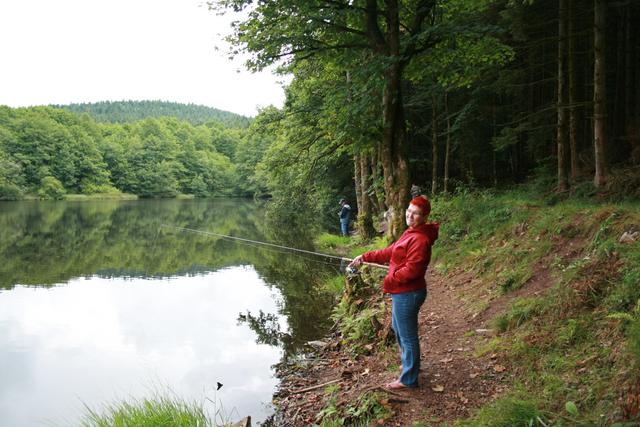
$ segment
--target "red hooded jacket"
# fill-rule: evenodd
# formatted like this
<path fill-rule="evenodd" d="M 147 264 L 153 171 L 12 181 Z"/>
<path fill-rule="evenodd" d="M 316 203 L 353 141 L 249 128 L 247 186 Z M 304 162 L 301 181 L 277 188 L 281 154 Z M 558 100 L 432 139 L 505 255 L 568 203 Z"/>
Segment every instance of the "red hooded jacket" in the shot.
<path fill-rule="evenodd" d="M 384 293 L 403 293 L 426 288 L 425 274 L 431 258 L 431 247 L 438 237 L 439 223 L 427 223 L 414 228 L 408 228 L 398 240 L 385 249 L 364 253 L 362 257 L 363 261 L 384 264 L 389 263 L 389 270 L 383 284 Z"/>

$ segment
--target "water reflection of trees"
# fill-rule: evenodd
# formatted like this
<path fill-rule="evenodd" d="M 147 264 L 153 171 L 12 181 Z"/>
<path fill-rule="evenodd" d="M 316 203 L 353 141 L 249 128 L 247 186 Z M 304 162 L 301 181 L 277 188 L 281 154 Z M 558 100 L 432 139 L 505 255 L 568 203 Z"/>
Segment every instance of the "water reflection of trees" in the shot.
<path fill-rule="evenodd" d="M 249 310 L 245 313 L 240 313 L 237 320 L 239 324 L 247 324 L 257 335 L 256 343 L 263 344 L 274 346 L 280 345 L 288 334 L 284 333 L 280 329 L 279 318 L 277 315 L 269 313 L 265 313 L 260 309 L 258 315 L 253 315 Z"/>
<path fill-rule="evenodd" d="M 211 236 L 181 232 L 165 225 L 189 228 L 310 249 L 310 228 L 298 228 L 289 223 L 287 227 L 265 222 L 263 209 L 252 201 L 218 199 L 214 200 L 166 200 L 73 202 L 0 202 L 0 288 L 9 289 L 17 285 L 47 286 L 68 281 L 73 278 L 97 275 L 103 277 L 161 277 L 202 274 L 235 265 L 252 265 L 268 286 L 278 289 L 282 297 L 281 315 L 286 315 L 290 331 L 280 332 L 278 343 L 288 352 L 321 335 L 327 326 L 331 299 L 318 291 L 317 282 L 335 270 L 322 262 L 327 260 L 256 245 L 249 245 Z M 266 344 L 270 331 L 269 314 L 258 315 L 256 323 L 248 324 Z"/>

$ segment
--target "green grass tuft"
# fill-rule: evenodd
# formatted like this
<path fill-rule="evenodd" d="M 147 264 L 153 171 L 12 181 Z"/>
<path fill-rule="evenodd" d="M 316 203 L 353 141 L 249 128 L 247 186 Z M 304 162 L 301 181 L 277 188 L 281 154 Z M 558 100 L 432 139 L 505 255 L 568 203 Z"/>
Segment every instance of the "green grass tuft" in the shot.
<path fill-rule="evenodd" d="M 511 394 L 500 398 L 489 405 L 482 408 L 473 419 L 458 422 L 453 425 L 457 427 L 540 427 L 548 425 L 542 413 L 538 408 L 538 402 L 520 394 Z"/>
<path fill-rule="evenodd" d="M 518 298 L 510 306 L 507 312 L 496 317 L 493 321 L 493 327 L 501 332 L 504 332 L 522 325 L 526 321 L 542 312 L 544 308 L 542 300 L 535 298 Z"/>
<path fill-rule="evenodd" d="M 184 427 L 208 427 L 217 425 L 211 419 L 204 408 L 204 405 L 196 402 L 187 402 L 175 397 L 161 396 L 157 395 L 150 399 L 143 399 L 130 402 L 125 401 L 105 406 L 103 410 L 99 412 L 87 407 L 87 412 L 81 422 L 82 427 L 154 427 L 161 426 Z"/>

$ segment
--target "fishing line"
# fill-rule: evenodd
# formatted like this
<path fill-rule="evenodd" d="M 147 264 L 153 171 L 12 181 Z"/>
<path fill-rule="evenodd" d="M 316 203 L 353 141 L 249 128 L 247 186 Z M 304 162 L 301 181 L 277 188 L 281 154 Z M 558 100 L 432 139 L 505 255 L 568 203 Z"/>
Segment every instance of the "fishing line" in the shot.
<path fill-rule="evenodd" d="M 264 250 L 273 251 L 271 252 L 284 254 L 286 253 L 291 255 L 302 260 L 309 261 L 318 264 L 328 265 L 330 266 L 337 267 L 336 260 L 329 260 L 327 261 L 319 260 L 318 257 L 305 256 L 305 254 L 300 254 L 294 253 L 290 250 L 283 250 L 276 248 L 264 248 Z M 246 244 L 257 249 L 260 245 Z"/>
<path fill-rule="evenodd" d="M 268 246 L 274 248 L 301 253 L 344 261 L 353 261 L 350 258 L 332 255 L 296 248 L 265 242 L 258 241 L 234 236 L 225 235 L 217 233 L 206 231 L 189 228 L 163 224 L 161 224 L 161 227 L 173 228 L 181 231 L 190 232 L 198 234 L 223 238 L 239 241 L 248 244 L 252 244 Z M 362 262 L 362 264 L 380 268 L 388 269 L 388 266 L 367 262 Z"/>
<path fill-rule="evenodd" d="M 283 250 L 283 249 L 267 247 L 262 249 L 276 253 L 285 254 L 285 253 L 291 255 L 308 262 L 312 262 L 318 264 L 328 265 L 334 269 L 336 273 L 339 273 L 340 269 L 336 264 L 335 260 L 326 261 L 322 261 L 315 257 L 305 256 L 304 254 L 300 254 L 292 253 L 290 249 Z M 246 245 L 253 248 L 259 248 L 262 242 L 258 242 L 259 244 L 244 242 L 240 242 Z M 233 236 L 220 235 L 219 237 L 224 240 L 228 241 L 232 241 L 234 240 Z M 181 229 L 178 227 L 162 224 L 161 227 L 176 228 Z M 160 232 L 160 227 L 158 230 L 158 235 Z"/>
<path fill-rule="evenodd" d="M 279 248 L 274 248 L 269 247 L 261 249 L 265 250 L 280 254 L 288 254 L 295 257 L 300 259 L 318 264 L 328 265 L 335 268 L 337 267 L 335 260 L 324 261 L 320 260 L 316 257 L 305 256 L 305 254 L 300 254 L 294 253 L 289 249 L 284 250 Z M 262 247 L 258 244 L 241 242 L 244 244 L 252 248 L 258 248 Z M 221 237 L 221 239 L 226 240 L 234 240 L 227 237 Z"/>

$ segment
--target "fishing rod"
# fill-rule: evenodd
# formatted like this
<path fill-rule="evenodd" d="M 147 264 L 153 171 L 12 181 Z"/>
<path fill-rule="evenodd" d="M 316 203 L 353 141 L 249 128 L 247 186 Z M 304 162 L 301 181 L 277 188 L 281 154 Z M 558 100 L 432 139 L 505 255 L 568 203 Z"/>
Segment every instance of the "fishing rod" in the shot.
<path fill-rule="evenodd" d="M 262 245 L 290 251 L 297 252 L 334 259 L 351 262 L 353 259 L 345 257 L 336 256 L 287 246 L 253 240 L 234 236 L 225 235 L 217 233 L 206 231 L 189 228 L 164 224 L 160 224 L 161 227 L 171 228 L 182 231 L 211 236 L 229 239 L 247 243 Z M 388 266 L 380 264 L 363 261 L 362 264 L 379 268 L 388 269 Z"/>

